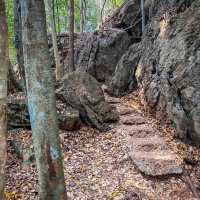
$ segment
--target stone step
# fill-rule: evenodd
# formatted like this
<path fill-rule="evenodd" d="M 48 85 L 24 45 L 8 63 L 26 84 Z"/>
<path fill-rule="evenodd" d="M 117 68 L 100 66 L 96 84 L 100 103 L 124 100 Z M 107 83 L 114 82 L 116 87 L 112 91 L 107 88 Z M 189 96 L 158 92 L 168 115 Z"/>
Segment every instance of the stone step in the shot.
<path fill-rule="evenodd" d="M 121 104 L 117 105 L 116 106 L 117 110 L 120 115 L 126 115 L 134 113 L 136 113 L 136 111 L 132 108 L 128 107 L 124 105 L 119 105 Z"/>
<path fill-rule="evenodd" d="M 153 128 L 150 124 L 144 124 L 134 125 L 128 126 L 130 125 L 123 125 L 125 124 L 119 126 L 118 131 L 126 133 L 126 135 L 133 136 L 135 138 L 141 138 L 157 136 L 158 134 L 158 132 L 154 129 Z"/>
<path fill-rule="evenodd" d="M 128 152 L 133 162 L 138 168 L 141 172 L 147 175 L 152 176 L 160 176 L 174 174 L 181 174 L 183 170 L 182 167 L 182 161 L 177 154 L 170 150 L 167 144 L 164 139 L 160 136 L 158 131 L 149 125 L 145 124 L 143 125 L 135 126 L 123 126 L 122 131 L 126 131 L 128 136 L 127 135 L 127 140 Z"/>
<path fill-rule="evenodd" d="M 156 150 L 158 151 L 158 150 L 162 151 L 160 150 L 168 150 L 168 148 L 166 144 L 164 143 L 162 139 L 157 137 L 153 137 L 152 139 L 150 138 L 132 138 L 128 141 L 132 144 L 131 145 L 135 147 L 135 150 L 140 151 L 142 150 L 144 152 L 148 152 Z"/>
<path fill-rule="evenodd" d="M 106 103 L 107 102 L 111 104 L 117 104 L 121 103 L 121 100 L 118 98 L 107 96 L 105 96 Z"/>
<path fill-rule="evenodd" d="M 144 124 L 146 123 L 146 119 L 138 114 L 136 113 L 131 113 L 133 114 L 123 115 L 120 117 L 120 121 L 122 124 L 129 125 L 137 125 Z"/>

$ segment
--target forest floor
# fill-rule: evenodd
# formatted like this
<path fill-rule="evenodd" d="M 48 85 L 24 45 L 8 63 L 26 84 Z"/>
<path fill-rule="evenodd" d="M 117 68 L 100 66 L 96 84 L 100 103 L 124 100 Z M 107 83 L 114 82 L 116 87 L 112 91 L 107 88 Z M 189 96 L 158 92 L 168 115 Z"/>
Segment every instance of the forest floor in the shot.
<path fill-rule="evenodd" d="M 149 124 L 158 130 L 158 132 L 172 151 L 178 154 L 184 161 L 183 165 L 184 171 L 183 175 L 178 175 L 155 178 L 147 176 L 141 173 L 133 163 L 128 151 L 127 145 L 128 133 L 122 130 L 122 125 L 121 120 L 117 123 L 111 125 L 112 129 L 108 132 L 102 133 L 94 129 L 83 126 L 79 131 L 71 132 L 61 132 L 60 136 L 64 159 L 64 166 L 67 190 L 69 199 L 76 200 L 129 200 L 193 200 L 197 199 L 200 185 L 200 149 L 183 143 L 175 138 L 174 130 L 169 126 L 165 125 L 161 126 L 159 121 L 155 120 L 151 115 L 145 112 L 136 95 L 131 94 L 125 97 L 116 99 L 108 97 L 107 100 L 111 103 L 116 105 L 122 112 L 126 110 L 132 110 L 145 120 Z M 37 188 L 37 176 L 35 163 L 24 163 L 22 158 L 19 158 L 13 151 L 13 147 L 8 146 L 7 176 L 6 193 L 7 200 L 30 200 L 37 199 L 38 195 Z M 13 140 L 17 141 L 21 144 L 23 149 L 30 149 L 32 145 L 31 136 L 31 131 L 20 129 L 9 133 L 8 144 Z M 124 112 L 121 118 L 130 114 Z"/>

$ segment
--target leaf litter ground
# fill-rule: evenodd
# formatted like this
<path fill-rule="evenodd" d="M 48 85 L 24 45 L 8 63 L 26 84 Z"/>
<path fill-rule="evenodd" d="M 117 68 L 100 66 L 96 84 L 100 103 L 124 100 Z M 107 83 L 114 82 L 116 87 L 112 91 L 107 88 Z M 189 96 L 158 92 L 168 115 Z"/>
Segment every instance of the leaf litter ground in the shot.
<path fill-rule="evenodd" d="M 195 200 L 199 194 L 200 180 L 200 152 L 198 148 L 187 145 L 175 139 L 175 131 L 168 125 L 160 125 L 159 121 L 155 120 L 153 116 L 146 112 L 140 102 L 136 97 L 137 95 L 132 94 L 120 99 L 121 103 L 135 109 L 139 113 L 147 118 L 150 123 L 159 130 L 165 140 L 173 151 L 177 152 L 184 161 L 184 175 L 154 178 L 143 175 L 134 165 L 127 151 L 127 137 L 126 133 L 118 131 L 121 123 L 111 124 L 112 129 L 108 132 L 102 133 L 94 129 L 83 126 L 79 131 L 71 132 L 61 132 L 60 134 L 63 153 L 64 167 L 67 191 L 69 199 L 76 200 L 123 200 L 127 199 L 134 200 Z M 8 142 L 8 158 L 6 171 L 6 189 L 5 193 L 7 200 L 29 200 L 38 199 L 37 176 L 37 170 L 34 162 L 30 163 L 24 163 L 20 152 L 17 153 L 12 143 L 18 144 L 18 149 L 23 152 L 26 149 L 31 149 L 32 145 L 31 135 L 31 131 L 24 130 L 20 129 L 9 133 Z M 119 99 L 110 98 L 110 102 L 119 102 Z"/>

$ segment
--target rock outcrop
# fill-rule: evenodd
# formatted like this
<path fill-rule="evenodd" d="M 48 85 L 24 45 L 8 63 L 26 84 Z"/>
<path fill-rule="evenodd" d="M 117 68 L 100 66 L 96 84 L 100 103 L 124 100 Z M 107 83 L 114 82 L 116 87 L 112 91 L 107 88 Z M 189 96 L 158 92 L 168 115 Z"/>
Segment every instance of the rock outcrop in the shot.
<path fill-rule="evenodd" d="M 141 99 L 145 107 L 154 112 L 159 119 L 164 119 L 169 118 L 175 126 L 179 137 L 188 141 L 188 139 L 198 144 L 200 143 L 200 67 L 200 16 L 200 4 L 198 0 L 192 0 L 171 1 L 165 0 L 159 2 L 155 1 L 145 1 L 145 9 L 148 14 L 147 18 L 149 21 L 140 43 L 132 45 L 127 52 L 123 55 L 116 68 L 115 73 L 109 85 L 109 90 L 113 94 L 118 96 L 122 95 L 126 92 L 130 91 L 133 85 L 137 85 L 140 93 Z"/>
<path fill-rule="evenodd" d="M 87 73 L 83 72 L 73 72 L 66 75 L 62 80 L 61 86 L 56 91 L 57 97 L 66 104 L 69 105 L 79 111 L 82 120 L 86 123 L 102 131 L 108 129 L 108 125 L 104 123 L 117 121 L 119 117 L 117 112 L 114 107 L 109 105 L 105 100 L 103 91 L 100 84 L 92 76 Z"/>
<path fill-rule="evenodd" d="M 118 9 L 102 23 L 101 28 L 104 29 L 116 28 L 127 31 L 127 33 L 131 36 L 132 40 L 132 42 L 137 42 L 141 40 L 141 25 L 140 2 L 135 0 L 134 1 L 130 0 L 127 0 L 122 3 L 122 4 L 119 9 Z"/>
<path fill-rule="evenodd" d="M 111 80 L 108 87 L 108 92 L 113 95 L 116 96 L 121 96 L 133 90 L 137 86 L 137 82 L 134 75 L 137 68 L 138 63 L 141 55 L 141 50 L 139 45 L 137 44 L 133 45 L 129 48 L 129 49 L 122 57 L 118 63 L 116 67 L 115 71 Z"/>
<path fill-rule="evenodd" d="M 119 29 L 108 29 L 106 30 L 100 30 L 93 33 L 89 33 L 86 39 L 80 46 L 80 47 L 75 50 L 75 58 L 76 56 L 75 64 L 76 70 L 80 71 L 87 72 L 101 82 L 108 82 L 111 78 L 115 70 L 117 64 L 123 54 L 128 48 L 131 44 L 131 40 L 127 32 Z M 69 72 L 69 64 L 68 62 L 69 60 L 67 56 L 64 63 L 66 70 L 65 68 L 65 72 Z"/>
<path fill-rule="evenodd" d="M 177 130 L 178 136 L 183 139 L 190 139 L 199 145 L 200 139 L 200 58 L 200 4 L 195 0 L 191 7 L 180 13 L 176 13 L 171 16 L 168 16 L 160 21 L 154 21 L 150 24 L 145 33 L 143 42 L 141 44 L 141 48 L 144 50 L 139 62 L 136 75 L 141 93 L 141 97 L 144 101 L 145 105 L 155 111 L 156 115 L 160 118 L 164 112 L 172 121 Z"/>
<path fill-rule="evenodd" d="M 131 38 L 126 31 L 118 29 L 108 29 L 104 30 L 100 30 L 90 33 L 86 33 L 81 36 L 76 34 L 75 47 L 75 67 L 77 71 L 82 71 L 87 72 L 101 82 L 107 82 L 111 79 L 114 72 L 117 64 L 121 57 L 131 44 Z M 69 52 L 68 37 L 68 33 L 59 37 L 58 38 L 59 50 L 61 57 L 61 62 L 63 66 L 63 74 L 71 72 L 69 60 Z M 51 47 L 51 42 L 49 42 L 49 47 Z"/>

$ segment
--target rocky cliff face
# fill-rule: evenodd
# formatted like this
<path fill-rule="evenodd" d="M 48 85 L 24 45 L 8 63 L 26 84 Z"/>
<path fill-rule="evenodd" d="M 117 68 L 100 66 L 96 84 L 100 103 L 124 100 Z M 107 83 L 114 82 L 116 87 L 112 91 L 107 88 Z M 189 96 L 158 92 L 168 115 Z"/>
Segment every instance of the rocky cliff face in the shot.
<path fill-rule="evenodd" d="M 139 44 L 133 44 L 121 59 L 118 64 L 113 77 L 110 83 L 110 92 L 117 96 L 122 95 L 133 85 L 137 86 L 142 100 L 146 108 L 148 108 L 156 114 L 156 116 L 163 119 L 170 118 L 177 130 L 178 136 L 183 139 L 190 140 L 197 144 L 200 144 L 200 22 L 200 1 L 174 1 L 166 4 L 162 1 L 156 6 L 155 1 L 147 6 L 151 5 L 148 9 L 152 17 L 149 22 L 143 35 L 142 40 Z M 168 9 L 163 6 L 162 5 L 169 5 Z"/>
<path fill-rule="evenodd" d="M 141 44 L 142 54 L 135 73 L 141 95 L 145 105 L 155 111 L 158 117 L 159 115 L 165 113 L 172 120 L 177 130 L 179 137 L 183 139 L 190 139 L 199 144 L 200 140 L 200 22 L 200 8 L 196 1 L 192 5 L 192 6 L 183 12 L 177 13 L 167 16 L 161 20 L 157 21 L 155 20 L 150 23 L 144 35 L 144 38 Z"/>

